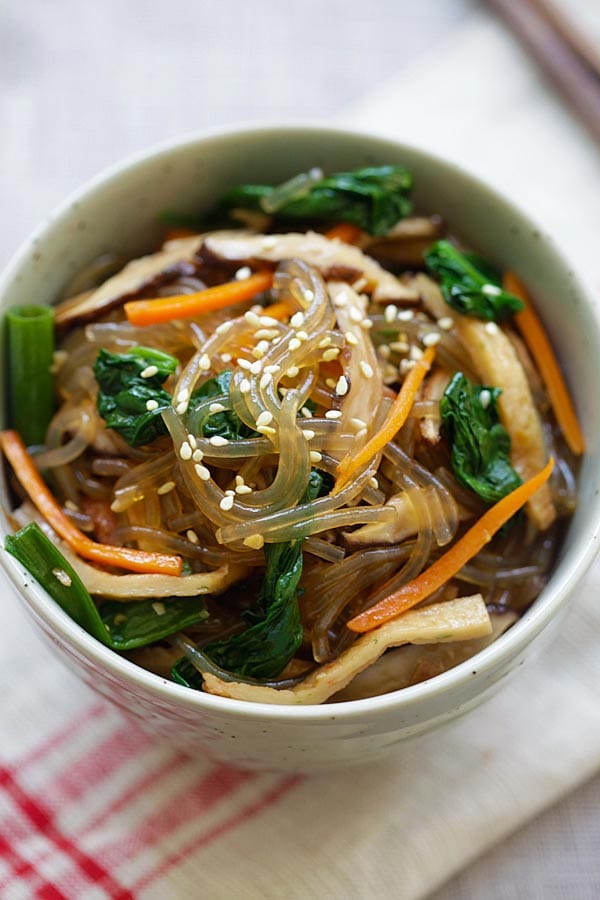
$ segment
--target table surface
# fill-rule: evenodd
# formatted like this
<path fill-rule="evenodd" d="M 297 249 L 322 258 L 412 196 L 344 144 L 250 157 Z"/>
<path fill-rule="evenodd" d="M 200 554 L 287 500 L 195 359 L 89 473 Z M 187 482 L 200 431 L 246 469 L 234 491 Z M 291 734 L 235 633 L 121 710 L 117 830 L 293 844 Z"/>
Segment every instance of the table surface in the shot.
<path fill-rule="evenodd" d="M 96 5 L 73 0 L 23 0 L 0 5 L 0 120 L 3 124 L 0 146 L 0 205 L 5 225 L 0 237 L 0 266 L 45 213 L 92 174 L 124 156 L 160 140 L 203 127 L 243 121 L 310 119 L 329 122 L 381 81 L 393 75 L 450 34 L 476 10 L 475 0 L 428 0 L 427 4 L 398 0 L 379 0 L 375 17 L 372 5 L 350 0 L 306 0 L 293 6 L 268 0 L 219 0 L 170 0 L 166 7 L 147 0 L 106 0 Z M 595 900 L 600 894 L 600 824 L 596 812 L 600 805 L 599 776 L 469 867 L 435 894 L 435 900 L 478 900 L 482 898 L 546 900 Z"/>

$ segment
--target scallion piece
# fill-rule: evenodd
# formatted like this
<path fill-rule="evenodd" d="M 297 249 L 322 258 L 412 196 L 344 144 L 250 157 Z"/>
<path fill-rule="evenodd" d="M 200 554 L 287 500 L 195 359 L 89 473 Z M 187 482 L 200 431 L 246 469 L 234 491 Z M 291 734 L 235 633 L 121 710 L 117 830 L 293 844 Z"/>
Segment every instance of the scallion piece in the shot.
<path fill-rule="evenodd" d="M 8 388 L 9 419 L 12 426 L 21 436 L 27 446 L 44 443 L 47 428 L 53 413 L 53 376 L 51 371 L 54 359 L 54 311 L 50 306 L 22 305 L 11 308 L 6 315 L 7 332 Z"/>

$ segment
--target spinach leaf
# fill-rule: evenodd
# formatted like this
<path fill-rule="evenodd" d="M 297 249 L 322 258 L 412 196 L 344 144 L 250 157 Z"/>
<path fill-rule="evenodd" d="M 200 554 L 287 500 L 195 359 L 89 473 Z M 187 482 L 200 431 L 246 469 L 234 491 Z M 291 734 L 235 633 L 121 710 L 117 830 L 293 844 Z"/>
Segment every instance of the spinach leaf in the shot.
<path fill-rule="evenodd" d="M 284 223 L 296 222 L 325 223 L 349 222 L 374 235 L 385 235 L 399 220 L 410 214 L 412 208 L 408 195 L 412 187 L 412 176 L 403 166 L 385 166 L 360 168 L 353 171 L 336 173 L 314 182 L 308 191 L 291 199 L 276 211 L 275 220 Z M 244 184 L 230 189 L 222 198 L 214 214 L 216 220 L 221 222 L 230 210 L 242 208 L 257 211 L 264 211 L 261 203 L 277 189 L 266 185 Z"/>
<path fill-rule="evenodd" d="M 166 378 L 174 372 L 179 361 L 169 354 L 143 347 L 136 347 L 123 354 L 114 354 L 104 349 L 100 350 L 93 368 L 99 387 L 97 402 L 98 413 L 105 419 L 107 427 L 116 430 L 131 446 L 146 445 L 167 432 L 161 414 L 171 403 L 171 395 L 160 387 Z M 142 377 L 142 372 L 153 366 L 157 371 L 149 377 Z M 148 401 L 157 404 L 155 409 L 148 409 Z"/>
<path fill-rule="evenodd" d="M 196 667 L 184 656 L 179 659 L 174 665 L 171 670 L 171 678 L 177 683 L 186 687 L 198 690 L 202 690 L 203 677 Z"/>
<path fill-rule="evenodd" d="M 228 410 L 218 413 L 208 413 L 201 417 L 194 413 L 194 406 L 197 401 L 203 401 L 212 397 L 218 397 L 224 395 L 229 395 L 232 371 L 226 370 L 205 382 L 193 392 L 190 403 L 190 410 L 188 422 L 192 430 L 196 433 L 207 438 L 217 435 L 232 441 L 259 436 L 257 432 L 245 425 L 233 410 Z"/>
<path fill-rule="evenodd" d="M 443 428 L 451 446 L 451 467 L 458 482 L 471 489 L 487 503 L 492 504 L 519 486 L 523 482 L 510 463 L 510 435 L 500 423 L 497 408 L 497 401 L 501 392 L 499 388 L 474 385 L 460 372 L 453 376 L 441 400 L 440 407 Z"/>
<path fill-rule="evenodd" d="M 225 640 L 212 642 L 204 648 L 205 654 L 223 669 L 241 676 L 263 679 L 275 678 L 293 657 L 302 641 L 303 634 L 298 605 L 298 584 L 302 573 L 303 557 L 301 539 L 296 541 L 265 545 L 266 570 L 257 602 L 242 615 L 251 626 L 244 631 Z M 310 502 L 331 486 L 326 474 L 313 469 L 310 474 L 308 486 L 300 503 Z"/>
<path fill-rule="evenodd" d="M 523 309 L 524 305 L 520 299 L 501 288 L 499 274 L 487 263 L 475 255 L 462 253 L 448 241 L 440 240 L 433 244 L 424 255 L 426 265 L 430 272 L 438 277 L 444 298 L 449 305 L 458 312 L 474 316 L 487 321 L 500 321 Z"/>
<path fill-rule="evenodd" d="M 175 632 L 206 619 L 209 615 L 199 597 L 182 597 L 126 602 L 106 601 L 97 607 L 82 581 L 69 563 L 34 521 L 21 529 L 17 533 L 6 537 L 5 549 L 19 561 L 72 619 L 90 634 L 114 650 L 123 651 L 153 643 Z"/>

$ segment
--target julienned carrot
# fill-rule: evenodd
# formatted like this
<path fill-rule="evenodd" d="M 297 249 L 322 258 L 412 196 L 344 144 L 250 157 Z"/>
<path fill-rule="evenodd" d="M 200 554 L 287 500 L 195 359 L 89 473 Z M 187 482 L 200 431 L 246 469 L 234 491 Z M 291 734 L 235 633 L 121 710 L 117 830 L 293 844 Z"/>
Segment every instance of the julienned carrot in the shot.
<path fill-rule="evenodd" d="M 394 402 L 382 427 L 355 456 L 347 455 L 342 459 L 337 468 L 338 479 L 334 489 L 335 494 L 350 480 L 354 472 L 366 464 L 388 443 L 393 439 L 406 420 L 414 403 L 418 391 L 434 360 L 436 349 L 434 345 L 426 349 L 423 355 L 409 371 Z"/>
<path fill-rule="evenodd" d="M 263 315 L 282 321 L 281 320 L 289 319 L 293 313 L 289 306 L 284 301 L 279 301 L 264 308 Z"/>
<path fill-rule="evenodd" d="M 359 227 L 353 224 L 347 222 L 343 222 L 334 226 L 325 233 L 325 235 L 329 240 L 338 239 L 345 243 L 353 244 L 357 242 L 363 233 Z"/>
<path fill-rule="evenodd" d="M 7 430 L 0 433 L 0 447 L 11 465 L 18 480 L 36 507 L 56 532 L 76 552 L 82 557 L 104 565 L 117 567 L 135 572 L 180 575 L 182 568 L 182 557 L 104 544 L 96 543 L 80 531 L 64 513 L 41 477 L 19 434 L 15 431 Z"/>
<path fill-rule="evenodd" d="M 545 467 L 529 480 L 504 497 L 488 510 L 452 547 L 416 578 L 399 588 L 373 607 L 351 619 L 347 624 L 348 628 L 356 632 L 367 632 L 405 612 L 431 595 L 459 572 L 492 538 L 496 533 L 535 493 L 549 478 L 554 466 L 554 461 L 551 457 Z"/>
<path fill-rule="evenodd" d="M 515 321 L 539 370 L 547 390 L 549 399 L 562 432 L 568 445 L 574 454 L 581 455 L 584 451 L 584 440 L 572 402 L 552 347 L 544 328 L 532 305 L 525 287 L 514 273 L 508 271 L 504 277 L 504 289 L 520 298 L 525 304 L 525 308 L 514 316 Z"/>
<path fill-rule="evenodd" d="M 143 326 L 167 322 L 177 319 L 188 318 L 253 299 L 256 295 L 270 288 L 273 281 L 273 272 L 263 271 L 255 274 L 246 279 L 233 281 L 207 288 L 201 291 L 186 295 L 180 295 L 126 302 L 124 307 L 126 315 L 130 323 L 136 326 Z"/>

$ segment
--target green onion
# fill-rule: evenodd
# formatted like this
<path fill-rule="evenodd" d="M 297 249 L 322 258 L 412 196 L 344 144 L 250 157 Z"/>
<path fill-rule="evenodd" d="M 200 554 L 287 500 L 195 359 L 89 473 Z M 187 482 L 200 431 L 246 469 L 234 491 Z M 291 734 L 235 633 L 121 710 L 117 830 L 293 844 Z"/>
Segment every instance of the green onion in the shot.
<path fill-rule="evenodd" d="M 11 308 L 6 315 L 7 330 L 8 386 L 9 418 L 11 425 L 21 436 L 27 446 L 44 443 L 47 427 L 54 412 L 52 367 L 54 359 L 54 310 L 48 306 L 24 305 Z"/>

